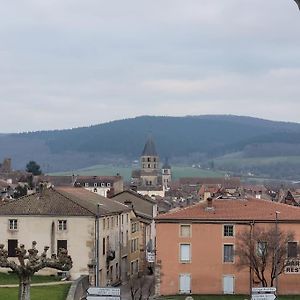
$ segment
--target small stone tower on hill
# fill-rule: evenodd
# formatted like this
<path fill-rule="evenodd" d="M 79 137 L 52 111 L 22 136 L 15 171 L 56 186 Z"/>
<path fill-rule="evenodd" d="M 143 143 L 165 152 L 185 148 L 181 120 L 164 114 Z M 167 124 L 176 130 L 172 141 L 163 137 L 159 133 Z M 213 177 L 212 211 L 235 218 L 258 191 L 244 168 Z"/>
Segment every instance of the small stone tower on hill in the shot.
<path fill-rule="evenodd" d="M 166 158 L 164 163 L 162 167 L 162 183 L 165 188 L 169 188 L 170 182 L 171 184 L 172 176 L 171 171 L 171 167 L 168 161 L 168 158 Z"/>
<path fill-rule="evenodd" d="M 140 161 L 141 167 L 141 177 L 142 185 L 147 186 L 157 186 L 158 184 L 158 177 L 160 172 L 158 171 L 160 170 L 159 165 L 159 157 L 156 151 L 156 148 L 153 140 L 151 136 L 147 140 L 142 153 Z"/>

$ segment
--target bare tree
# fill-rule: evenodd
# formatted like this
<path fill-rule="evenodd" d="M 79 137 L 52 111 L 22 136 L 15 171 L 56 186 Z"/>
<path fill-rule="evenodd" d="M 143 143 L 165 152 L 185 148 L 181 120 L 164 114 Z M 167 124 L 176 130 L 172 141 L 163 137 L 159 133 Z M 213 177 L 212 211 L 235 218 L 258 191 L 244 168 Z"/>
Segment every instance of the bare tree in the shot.
<path fill-rule="evenodd" d="M 151 295 L 154 293 L 155 279 L 154 275 L 147 275 L 143 274 L 141 275 L 137 275 L 131 276 L 130 280 L 129 281 L 130 290 L 131 300 L 149 300 Z"/>
<path fill-rule="evenodd" d="M 298 6 L 299 10 L 300 8 L 300 0 L 294 0 Z"/>
<path fill-rule="evenodd" d="M 51 258 L 47 258 L 47 252 L 49 248 L 48 246 L 45 246 L 43 251 L 41 255 L 38 255 L 38 251 L 36 248 L 36 243 L 34 240 L 32 243 L 32 248 L 27 251 L 22 243 L 20 247 L 16 248 L 16 255 L 18 259 L 19 264 L 12 260 L 8 260 L 8 251 L 4 249 L 4 245 L 0 243 L 0 267 L 9 268 L 18 275 L 19 279 L 19 300 L 30 300 L 30 285 L 31 279 L 34 273 L 44 268 L 52 268 L 64 271 L 69 271 L 72 267 L 72 259 L 68 254 L 67 250 L 63 249 L 59 249 L 58 255 L 52 254 Z"/>
<path fill-rule="evenodd" d="M 237 242 L 235 254 L 238 256 L 237 266 L 241 269 L 251 267 L 256 277 L 263 287 L 272 286 L 274 285 L 274 281 L 279 275 L 283 273 L 287 263 L 287 253 L 288 249 L 287 245 L 289 241 L 294 241 L 294 232 L 285 232 L 272 227 L 265 229 L 255 225 L 252 230 L 246 230 L 237 235 Z"/>

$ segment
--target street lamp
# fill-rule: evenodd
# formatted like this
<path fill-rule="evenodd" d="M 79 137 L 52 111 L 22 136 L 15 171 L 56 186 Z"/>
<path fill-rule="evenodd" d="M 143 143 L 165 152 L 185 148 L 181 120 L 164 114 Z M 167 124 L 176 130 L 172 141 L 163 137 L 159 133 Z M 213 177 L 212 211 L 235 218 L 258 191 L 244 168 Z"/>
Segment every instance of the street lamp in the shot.
<path fill-rule="evenodd" d="M 278 295 L 278 270 L 277 272 L 278 266 L 278 246 L 279 242 L 278 237 L 278 216 L 280 213 L 279 211 L 275 211 L 275 235 L 276 233 L 275 248 L 275 279 L 276 295 Z"/>

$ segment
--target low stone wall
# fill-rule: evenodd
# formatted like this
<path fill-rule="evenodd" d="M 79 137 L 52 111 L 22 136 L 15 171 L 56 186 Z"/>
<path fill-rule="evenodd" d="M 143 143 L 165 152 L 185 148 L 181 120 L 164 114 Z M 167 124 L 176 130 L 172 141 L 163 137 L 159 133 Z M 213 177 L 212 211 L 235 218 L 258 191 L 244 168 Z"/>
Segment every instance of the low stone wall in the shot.
<path fill-rule="evenodd" d="M 84 298 L 86 295 L 86 291 L 89 287 L 89 278 L 87 275 L 83 275 L 75 281 L 73 283 L 71 286 L 67 297 L 66 300 L 79 300 L 84 299 Z"/>

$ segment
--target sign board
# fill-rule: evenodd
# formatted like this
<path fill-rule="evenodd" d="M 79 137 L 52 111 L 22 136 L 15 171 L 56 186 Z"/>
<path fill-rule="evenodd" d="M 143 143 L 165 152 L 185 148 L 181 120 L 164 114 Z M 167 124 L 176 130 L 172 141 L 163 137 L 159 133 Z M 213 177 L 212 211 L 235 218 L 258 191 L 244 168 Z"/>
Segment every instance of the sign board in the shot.
<path fill-rule="evenodd" d="M 287 274 L 300 274 L 300 260 L 298 259 L 293 259 L 291 260 L 287 260 L 286 263 L 284 270 L 284 273 Z"/>
<path fill-rule="evenodd" d="M 94 295 L 90 295 L 85 299 L 90 300 L 122 300 L 120 299 L 122 298 L 118 297 L 112 296 L 114 297 L 106 296 L 100 296 Z"/>
<path fill-rule="evenodd" d="M 147 252 L 147 261 L 151 263 L 154 263 L 155 261 L 155 253 L 153 252 Z"/>
<path fill-rule="evenodd" d="M 276 288 L 274 287 L 260 287 L 258 288 L 252 288 L 252 293 L 274 293 L 276 292 Z"/>
<path fill-rule="evenodd" d="M 273 294 L 254 294 L 253 293 L 252 298 L 251 300 L 275 300 L 276 296 Z"/>
<path fill-rule="evenodd" d="M 90 287 L 87 291 L 89 295 L 102 296 L 120 296 L 121 294 L 120 288 L 109 288 L 111 287 L 106 288 L 94 287 Z M 111 299 L 110 297 L 109 299 Z"/>

